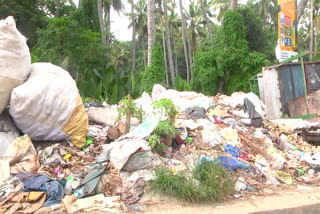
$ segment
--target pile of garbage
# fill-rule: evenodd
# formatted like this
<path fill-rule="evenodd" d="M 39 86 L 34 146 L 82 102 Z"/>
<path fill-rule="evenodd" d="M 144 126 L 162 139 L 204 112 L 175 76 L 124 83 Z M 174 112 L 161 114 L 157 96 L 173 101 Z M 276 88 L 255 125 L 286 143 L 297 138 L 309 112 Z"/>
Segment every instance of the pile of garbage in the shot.
<path fill-rule="evenodd" d="M 319 124 L 313 124 L 303 120 L 289 120 L 285 119 L 270 121 L 265 119 L 264 105 L 255 94 L 237 92 L 229 96 L 219 94 L 211 98 L 200 93 L 187 91 L 181 92 L 165 88 L 160 85 L 154 85 L 152 94 L 143 93 L 141 98 L 133 101 L 135 109 L 141 109 L 143 113 L 141 118 L 132 115 L 130 120 L 117 112 L 124 104 L 114 105 L 91 103 L 83 104 L 75 83 L 67 71 L 49 63 L 37 63 L 31 64 L 30 55 L 25 39 L 17 30 L 12 16 L 0 21 L 0 36 L 7 41 L 0 44 L 0 128 L 0 213 L 12 213 L 21 212 L 25 213 L 44 212 L 61 209 L 70 213 L 81 211 L 89 212 L 95 210 L 99 210 L 117 213 L 136 208 L 145 190 L 147 183 L 155 179 L 154 168 L 166 167 L 176 172 L 182 171 L 189 172 L 201 161 L 218 161 L 220 166 L 231 172 L 235 186 L 236 197 L 247 194 L 271 194 L 288 185 L 319 184 L 320 148 L 304 141 L 295 131 L 305 128 L 320 128 Z M 159 145 L 164 145 L 164 154 L 159 155 L 150 143 L 150 137 L 160 122 L 169 120 L 174 123 L 175 134 L 171 136 L 160 136 Z M 173 118 L 154 108 L 154 101 L 171 100 L 177 111 Z"/>

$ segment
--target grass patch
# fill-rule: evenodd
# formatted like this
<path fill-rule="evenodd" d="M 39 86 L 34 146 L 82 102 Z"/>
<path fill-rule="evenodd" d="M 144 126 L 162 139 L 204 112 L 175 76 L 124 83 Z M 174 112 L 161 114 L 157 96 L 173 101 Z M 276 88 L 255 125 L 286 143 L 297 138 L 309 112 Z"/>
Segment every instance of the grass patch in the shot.
<path fill-rule="evenodd" d="M 179 173 L 175 174 L 170 170 L 165 168 L 161 168 L 156 170 L 156 179 L 150 183 L 151 191 L 175 197 L 183 201 L 195 203 L 209 202 L 216 201 L 221 201 L 228 195 L 234 191 L 234 185 L 232 181 L 230 173 L 220 166 L 216 160 L 215 162 L 203 162 L 202 164 L 198 164 L 192 172 L 192 176 L 187 176 L 187 173 Z"/>

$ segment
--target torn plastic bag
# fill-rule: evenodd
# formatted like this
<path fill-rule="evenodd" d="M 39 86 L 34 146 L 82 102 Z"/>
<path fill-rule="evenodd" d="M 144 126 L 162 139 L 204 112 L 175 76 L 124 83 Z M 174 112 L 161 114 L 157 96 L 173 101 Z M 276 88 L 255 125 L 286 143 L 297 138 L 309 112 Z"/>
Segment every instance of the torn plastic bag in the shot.
<path fill-rule="evenodd" d="M 206 110 L 203 108 L 198 107 L 194 107 L 192 108 L 187 108 L 185 111 L 187 120 L 188 119 L 198 119 L 205 118 L 206 116 Z"/>
<path fill-rule="evenodd" d="M 81 198 L 85 196 L 91 195 L 96 193 L 100 193 L 98 190 L 98 185 L 102 176 L 105 172 L 105 167 L 104 167 L 100 164 L 95 164 L 93 169 L 86 175 L 83 181 L 81 181 L 81 186 L 77 188 L 74 192 L 77 197 L 77 198 Z"/>
<path fill-rule="evenodd" d="M 119 140 L 130 138 L 139 138 L 143 139 L 147 138 L 151 134 L 158 124 L 159 122 L 160 121 L 154 118 L 149 118 L 144 121 L 138 126 L 136 127 L 127 134 L 123 136 L 120 137 Z"/>
<path fill-rule="evenodd" d="M 32 173 L 36 172 L 39 167 L 39 163 L 37 159 L 37 153 L 28 135 L 24 135 L 15 139 L 13 143 L 9 147 L 6 151 L 4 155 L 0 159 L 0 182 L 5 180 L 9 178 L 11 174 L 28 173 Z"/>
<path fill-rule="evenodd" d="M 102 162 L 108 160 L 109 160 L 114 167 L 119 170 L 123 168 L 123 167 L 127 162 L 131 155 L 139 151 L 150 151 L 151 149 L 149 145 L 145 140 L 141 139 L 124 139 L 126 140 L 112 142 L 112 143 L 103 145 L 103 151 L 101 155 L 96 158 L 97 163 L 98 162 Z"/>
<path fill-rule="evenodd" d="M 84 147 L 86 140 L 86 135 L 88 131 L 88 117 L 85 110 L 75 82 L 72 78 L 69 73 L 61 68 L 50 63 L 34 63 L 31 67 L 32 70 L 25 83 L 13 89 L 10 101 L 10 113 L 17 127 L 24 133 L 29 135 L 32 140 L 43 141 L 56 141 L 69 140 L 78 148 Z"/>
<path fill-rule="evenodd" d="M 234 171 L 239 168 L 240 169 L 250 170 L 252 169 L 249 165 L 234 158 L 225 156 L 218 156 L 219 165 L 231 171 Z"/>
<path fill-rule="evenodd" d="M 146 151 L 148 152 L 137 152 L 131 155 L 127 162 L 123 167 L 122 169 L 126 171 L 130 171 L 131 172 L 142 169 L 148 169 L 153 167 L 154 166 L 153 162 L 156 161 L 157 157 L 150 151 Z"/>
<path fill-rule="evenodd" d="M 48 206 L 60 203 L 64 196 L 64 188 L 62 184 L 58 181 L 51 179 L 48 177 L 44 175 L 38 174 L 17 174 L 19 175 L 15 175 L 20 179 L 23 184 L 23 191 L 42 191 L 46 192 L 46 200 L 43 206 Z"/>
<path fill-rule="evenodd" d="M 228 144 L 224 145 L 224 152 L 226 152 L 230 154 L 234 157 L 239 157 L 240 155 L 240 151 L 239 147 L 231 145 L 232 144 Z"/>
<path fill-rule="evenodd" d="M 9 16 L 4 20 L 0 20 L 0 86 L 0 114 L 5 109 L 9 102 L 12 89 L 22 84 L 25 80 L 30 72 L 31 66 L 31 58 L 28 46 L 27 45 L 27 39 L 17 30 L 15 21 L 13 17 Z"/>

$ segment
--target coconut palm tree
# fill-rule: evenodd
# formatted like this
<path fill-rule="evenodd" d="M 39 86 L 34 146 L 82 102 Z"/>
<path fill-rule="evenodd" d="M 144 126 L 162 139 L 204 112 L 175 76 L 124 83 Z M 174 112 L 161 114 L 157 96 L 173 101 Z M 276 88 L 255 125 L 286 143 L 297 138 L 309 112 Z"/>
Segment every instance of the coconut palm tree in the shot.
<path fill-rule="evenodd" d="M 203 37 L 206 35 L 204 26 L 205 22 L 202 16 L 200 7 L 193 1 L 189 4 L 189 10 L 190 11 L 186 12 L 186 17 L 189 21 L 189 35 L 191 35 L 191 43 L 192 56 L 193 56 L 196 50 L 196 38 L 198 35 L 202 37 Z"/>
<path fill-rule="evenodd" d="M 171 5 L 168 5 L 168 8 L 170 12 L 169 19 L 169 26 L 171 33 L 173 48 L 173 53 L 175 60 L 174 62 L 175 66 L 175 76 L 177 76 L 179 72 L 178 69 L 178 64 L 177 55 L 178 55 L 176 46 L 176 37 L 179 36 L 180 31 L 181 27 L 181 19 L 179 18 L 177 13 L 175 13 L 176 4 L 174 0 L 172 0 L 171 3 Z"/>
<path fill-rule="evenodd" d="M 135 19 L 133 19 L 137 21 L 135 22 L 136 28 L 136 33 L 138 37 L 138 41 L 141 42 L 143 55 L 144 63 L 145 68 L 147 64 L 147 60 L 145 48 L 145 44 L 146 36 L 148 32 L 147 23 L 147 6 L 145 0 L 139 0 L 135 5 Z M 133 25 L 132 21 L 129 26 L 129 28 L 132 27 L 132 23 Z"/>
<path fill-rule="evenodd" d="M 190 81 L 190 70 L 191 60 L 188 53 L 189 53 L 188 49 L 190 49 L 190 45 L 188 48 L 188 36 L 186 24 L 186 20 L 185 15 L 183 11 L 183 9 L 182 0 L 179 0 L 179 4 L 180 12 L 182 23 L 182 37 L 184 49 L 184 53 L 186 62 L 187 72 L 187 83 L 191 82 Z"/>
<path fill-rule="evenodd" d="M 151 60 L 152 48 L 154 44 L 155 40 L 155 0 L 147 0 L 147 17 L 148 35 L 148 55 L 147 53 L 148 59 L 148 67 L 151 63 Z"/>
<path fill-rule="evenodd" d="M 172 49 L 170 35 L 169 23 L 168 19 L 168 15 L 167 0 L 164 0 L 163 3 L 164 12 L 165 26 L 166 41 L 168 56 L 169 66 L 169 70 L 170 70 L 172 86 L 174 86 L 175 82 L 175 76 L 173 64 L 172 53 Z"/>
<path fill-rule="evenodd" d="M 129 27 L 132 27 L 132 45 L 131 49 L 132 61 L 131 70 L 134 71 L 135 71 L 136 57 L 136 38 L 136 32 L 137 14 L 133 11 L 135 11 L 135 7 L 134 0 L 129 0 L 129 2 L 131 5 L 131 13 L 125 15 L 128 15 L 131 20 Z"/>
<path fill-rule="evenodd" d="M 208 15 L 207 17 L 209 11 L 207 10 L 210 10 L 209 7 L 207 0 L 198 0 L 200 1 L 201 9 L 203 16 L 205 19 L 208 32 L 209 37 L 212 38 L 212 33 L 211 22 L 208 17 Z"/>
<path fill-rule="evenodd" d="M 106 30 L 108 34 L 107 35 L 107 43 L 110 43 L 110 39 L 111 25 L 111 17 L 110 19 L 111 12 L 111 8 L 118 12 L 121 12 L 123 8 L 123 5 L 121 0 L 103 0 L 104 16 L 104 21 L 107 28 Z"/>

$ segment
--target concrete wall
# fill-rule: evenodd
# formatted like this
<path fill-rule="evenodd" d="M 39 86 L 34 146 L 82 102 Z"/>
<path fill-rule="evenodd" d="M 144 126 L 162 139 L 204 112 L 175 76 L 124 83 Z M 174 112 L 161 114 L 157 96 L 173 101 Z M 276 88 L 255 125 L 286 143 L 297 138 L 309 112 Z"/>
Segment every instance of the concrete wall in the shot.
<path fill-rule="evenodd" d="M 259 87 L 259 89 L 262 88 L 262 93 L 260 93 L 260 97 L 264 102 L 266 106 L 266 111 L 268 120 L 269 119 L 278 119 L 283 117 L 282 109 L 282 105 L 280 99 L 280 92 L 279 79 L 277 67 L 264 67 L 262 72 L 263 78 L 262 76 L 262 81 L 258 81 Z"/>

